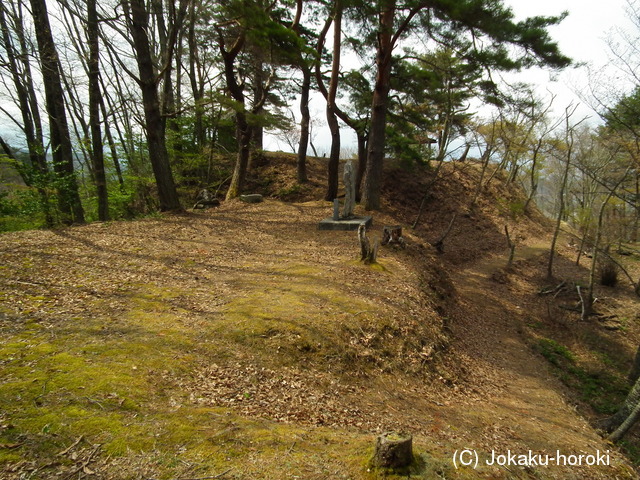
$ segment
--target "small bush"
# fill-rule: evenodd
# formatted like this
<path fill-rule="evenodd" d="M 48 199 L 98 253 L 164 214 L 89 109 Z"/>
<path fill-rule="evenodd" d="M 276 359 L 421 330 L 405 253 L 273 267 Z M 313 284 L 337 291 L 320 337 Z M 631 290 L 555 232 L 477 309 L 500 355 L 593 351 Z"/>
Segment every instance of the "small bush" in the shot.
<path fill-rule="evenodd" d="M 0 232 L 16 231 L 39 228 L 44 226 L 45 222 L 43 211 L 42 200 L 37 191 L 33 188 L 21 186 L 15 186 L 8 190 L 0 191 Z"/>
<path fill-rule="evenodd" d="M 617 283 L 618 279 L 618 268 L 613 262 L 609 261 L 604 263 L 600 267 L 600 284 L 604 286 L 615 287 Z"/>

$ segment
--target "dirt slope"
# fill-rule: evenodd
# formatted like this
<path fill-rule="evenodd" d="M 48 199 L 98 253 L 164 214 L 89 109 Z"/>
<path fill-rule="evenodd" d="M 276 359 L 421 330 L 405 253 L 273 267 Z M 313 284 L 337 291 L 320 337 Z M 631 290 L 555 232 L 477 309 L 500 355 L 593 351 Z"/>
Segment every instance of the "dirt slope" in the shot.
<path fill-rule="evenodd" d="M 365 266 L 357 262 L 358 246 L 354 232 L 318 232 L 316 223 L 331 212 L 327 203 L 319 201 L 284 202 L 271 199 L 256 205 L 228 201 L 220 209 L 127 222 L 96 224 L 50 232 L 25 232 L 0 236 L 0 478 L 306 478 L 381 478 L 367 467 L 376 434 L 389 429 L 411 431 L 422 465 L 413 472 L 414 478 L 637 478 L 627 460 L 598 436 L 535 346 L 536 337 L 550 334 L 538 325 L 546 307 L 536 295 L 543 228 L 538 220 L 525 217 L 518 222 L 521 242 L 515 268 L 505 273 L 502 228 L 509 219 L 509 193 L 504 191 L 506 212 L 487 195 L 472 213 L 463 210 L 470 175 L 462 169 L 435 190 L 433 202 L 416 234 L 407 229 L 407 249 L 381 249 L 379 265 Z M 587 455 L 608 451 L 609 466 L 488 466 L 491 453 Z M 422 187 L 397 174 L 396 182 L 405 186 L 375 219 L 374 237 L 384 224 L 407 223 L 416 204 L 409 199 Z M 426 243 L 439 235 L 456 208 L 461 213 L 442 256 Z M 481 460 L 478 468 L 455 468 L 453 456 L 462 449 L 476 449 Z"/>

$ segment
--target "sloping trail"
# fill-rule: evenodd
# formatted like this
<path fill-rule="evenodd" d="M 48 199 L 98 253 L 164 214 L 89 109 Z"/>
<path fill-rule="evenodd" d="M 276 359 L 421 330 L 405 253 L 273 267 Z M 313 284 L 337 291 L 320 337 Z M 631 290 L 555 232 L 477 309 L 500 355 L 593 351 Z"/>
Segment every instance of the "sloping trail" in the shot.
<path fill-rule="evenodd" d="M 54 232 L 17 233 L 0 238 L 5 294 L 0 296 L 0 344 L 11 357 L 5 387 L 24 389 L 6 419 L 0 411 L 0 426 L 12 424 L 25 441 L 24 456 L 46 467 L 81 434 L 97 442 L 140 446 L 140 456 L 102 457 L 109 479 L 127 478 L 123 465 L 138 473 L 137 460 L 146 466 L 149 478 L 198 478 L 235 468 L 231 479 L 290 478 L 291 472 L 303 472 L 298 478 L 373 479 L 363 466 L 378 431 L 406 429 L 414 434 L 416 451 L 429 457 L 427 469 L 419 478 L 544 478 L 575 479 L 637 478 L 623 458 L 613 453 L 610 467 L 538 467 L 528 471 L 512 466 L 454 470 L 451 459 L 455 449 L 473 448 L 486 458 L 491 452 L 589 454 L 608 447 L 562 397 L 563 387 L 549 375 L 547 365 L 527 345 L 520 329 L 534 315 L 536 298 L 522 284 L 498 284 L 490 278 L 506 257 L 485 258 L 450 273 L 457 289 L 457 310 L 448 311 L 453 340 L 451 352 L 443 355 L 440 380 L 431 370 L 439 359 L 421 350 L 417 340 L 434 340 L 443 322 L 427 300 L 421 268 L 447 269 L 415 240 L 404 250 L 385 250 L 378 269 L 364 266 L 354 259 L 358 245 L 352 232 L 317 232 L 316 223 L 328 209 L 322 201 L 294 205 L 268 201 L 255 205 L 229 203 L 212 212 L 108 224 L 95 224 Z M 199 469 L 197 474 L 159 469 L 147 445 L 149 427 L 156 432 L 153 449 L 167 462 L 188 460 Z M 40 421 L 60 424 L 59 447 L 37 450 L 46 440 Z M 383 370 L 373 362 L 403 362 L 405 369 L 413 360 L 425 376 L 409 373 L 395 365 Z M 65 410 L 80 406 L 83 413 L 70 422 Z M 43 406 L 30 399 L 43 397 L 43 380 L 49 385 Z M 104 382 L 73 383 L 98 374 Z M 21 478 L 22 463 L 14 463 L 15 475 L 2 478 Z M 539 251 L 518 249 L 520 255 L 535 256 Z M 187 451 L 174 454 L 175 445 L 188 445 Z M 107 431 L 95 419 L 110 420 Z M 45 478 L 59 478 L 65 467 Z M 396 219 L 377 216 L 378 224 Z M 435 283 L 442 290 L 450 283 Z"/>
<path fill-rule="evenodd" d="M 526 454 L 530 451 L 555 457 L 557 453 L 564 455 L 594 455 L 608 452 L 609 466 L 587 466 L 555 465 L 551 459 L 548 467 L 541 466 L 523 470 L 519 467 L 508 466 L 507 470 L 516 478 L 536 478 L 540 474 L 545 478 L 637 478 L 622 455 L 616 452 L 614 447 L 606 443 L 566 399 L 562 393 L 565 387 L 551 374 L 548 363 L 527 344 L 525 333 L 527 323 L 534 321 L 539 305 L 531 286 L 504 274 L 507 253 L 481 259 L 456 271 L 452 276 L 459 299 L 460 310 L 455 313 L 451 322 L 454 347 L 468 367 L 471 384 L 484 393 L 477 402 L 482 406 L 463 413 L 475 418 L 475 424 L 484 425 L 481 444 L 470 446 L 490 457 L 492 449 L 497 454 Z M 518 249 L 515 261 L 531 261 L 545 254 L 547 246 L 538 244 Z"/>

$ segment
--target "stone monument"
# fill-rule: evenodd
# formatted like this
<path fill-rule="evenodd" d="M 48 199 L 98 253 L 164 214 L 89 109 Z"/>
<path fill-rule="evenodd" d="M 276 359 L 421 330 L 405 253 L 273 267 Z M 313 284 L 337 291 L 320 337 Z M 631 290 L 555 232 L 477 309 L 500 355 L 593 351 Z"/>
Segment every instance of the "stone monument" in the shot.
<path fill-rule="evenodd" d="M 342 211 L 340 213 L 340 201 L 336 198 L 333 202 L 333 215 L 320 221 L 318 225 L 318 229 L 323 230 L 358 230 L 359 226 L 364 224 L 367 228 L 372 225 L 372 216 L 357 216 L 354 214 L 356 199 L 356 189 L 355 168 L 352 160 L 348 160 L 344 166 L 343 179 L 345 190 L 345 199 Z"/>
<path fill-rule="evenodd" d="M 352 160 L 348 160 L 344 166 L 343 181 L 345 189 L 345 200 L 342 217 L 344 219 L 348 219 L 354 216 L 355 202 L 356 190 L 354 169 Z"/>

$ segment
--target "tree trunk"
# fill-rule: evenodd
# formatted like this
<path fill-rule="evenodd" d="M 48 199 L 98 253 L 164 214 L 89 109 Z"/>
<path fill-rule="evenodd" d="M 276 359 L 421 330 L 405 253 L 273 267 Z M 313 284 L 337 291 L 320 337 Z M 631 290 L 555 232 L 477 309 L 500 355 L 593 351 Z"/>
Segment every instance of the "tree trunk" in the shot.
<path fill-rule="evenodd" d="M 29 155 L 32 167 L 38 169 L 43 172 L 46 172 L 47 168 L 43 153 L 38 153 L 38 150 L 43 151 L 42 142 L 40 139 L 38 148 L 36 135 L 29 100 L 29 95 L 26 87 L 24 84 L 25 79 L 20 70 L 18 62 L 20 57 L 20 52 L 14 49 L 5 13 L 5 7 L 0 5 L 0 26 L 9 68 L 10 69 L 15 90 L 23 120 L 23 127 L 29 151 Z M 17 27 L 17 23 L 15 18 L 13 24 Z"/>
<path fill-rule="evenodd" d="M 151 50 L 147 33 L 149 26 L 149 16 L 143 0 L 129 0 L 122 3 L 128 18 L 128 27 L 132 36 L 140 77 L 138 81 L 142 94 L 149 155 L 158 190 L 161 211 L 181 210 L 180 204 L 170 166 L 168 153 L 165 142 L 165 131 L 160 106 L 158 91 L 152 59 Z"/>
<path fill-rule="evenodd" d="M 588 220 L 587 223 L 584 227 L 584 229 L 578 249 L 578 253 L 576 259 L 576 265 L 580 265 L 580 261 L 585 247 L 589 231 L 590 223 Z"/>
<path fill-rule="evenodd" d="M 254 102 L 249 102 L 252 106 L 251 111 L 252 115 L 261 115 L 265 112 L 263 106 L 258 102 L 266 96 L 266 84 L 268 80 L 265 77 L 265 63 L 262 57 L 253 58 L 251 66 L 254 72 L 253 77 L 253 85 L 252 92 Z M 251 125 L 251 151 L 262 151 L 264 148 L 264 127 L 258 122 Z M 250 154 L 250 165 L 252 159 Z"/>
<path fill-rule="evenodd" d="M 235 60 L 244 47 L 245 41 L 245 32 L 242 30 L 233 45 L 228 51 L 225 47 L 225 42 L 222 33 L 219 31 L 219 47 L 224 63 L 224 71 L 227 87 L 232 97 L 238 104 L 236 114 L 236 138 L 238 145 L 238 150 L 236 162 L 229 189 L 227 191 L 226 200 L 237 198 L 242 192 L 243 187 L 249 162 L 252 130 L 247 121 L 245 109 L 245 97 L 242 86 L 238 82 L 235 73 Z"/>
<path fill-rule="evenodd" d="M 188 6 L 186 0 L 179 0 L 177 10 L 175 2 L 167 2 L 167 10 L 165 14 L 161 0 L 153 0 L 152 5 L 154 10 L 159 38 L 160 55 L 161 59 L 161 73 L 163 80 L 163 88 L 161 100 L 161 114 L 166 127 L 171 133 L 164 143 L 170 145 L 169 158 L 179 158 L 182 148 L 179 125 L 177 119 L 179 110 L 181 77 L 181 49 L 178 41 Z M 176 87 L 174 90 L 173 71 L 174 59 L 176 67 Z M 166 14 L 168 22 L 164 22 Z"/>
<path fill-rule="evenodd" d="M 109 86 L 105 83 L 105 79 L 101 76 L 102 95 L 102 99 L 105 105 L 103 109 L 103 115 L 107 118 L 107 109 L 113 118 L 112 125 L 115 130 L 122 149 L 124 153 L 124 158 L 130 170 L 134 167 L 134 156 L 132 144 L 133 138 L 131 124 L 131 118 L 135 112 L 130 109 L 126 108 L 127 102 L 127 94 L 122 82 L 118 75 L 112 75 L 109 82 L 120 103 L 113 99 L 109 92 Z M 104 51 L 108 54 L 110 64 L 115 64 L 114 53 L 105 43 L 107 47 Z M 121 109 L 116 105 L 122 105 Z"/>
<path fill-rule="evenodd" d="M 486 173 L 488 168 L 491 155 L 492 151 L 492 147 L 488 144 L 486 149 L 481 157 L 482 167 L 480 175 L 477 186 L 472 199 L 469 205 L 470 210 L 475 206 L 482 191 L 483 184 Z"/>
<path fill-rule="evenodd" d="M 195 31 L 197 18 L 196 11 L 196 2 L 191 2 L 189 8 L 189 23 L 188 34 L 189 56 L 189 77 L 193 99 L 195 107 L 194 112 L 194 131 L 193 136 L 196 144 L 201 150 L 204 146 L 205 142 L 205 132 L 203 120 L 204 112 L 204 106 L 202 105 L 203 93 L 203 85 L 200 62 L 198 54 L 198 44 Z"/>
<path fill-rule="evenodd" d="M 238 152 L 230 186 L 226 195 L 226 200 L 237 198 L 243 192 L 244 184 L 249 163 L 251 143 L 252 129 L 248 124 L 244 112 L 238 112 L 236 115 L 236 134 L 238 141 Z"/>
<path fill-rule="evenodd" d="M 515 254 L 516 245 L 514 241 L 512 241 L 510 236 L 509 234 L 508 227 L 506 224 L 504 228 L 507 241 L 507 243 L 509 250 L 509 256 L 507 264 L 507 268 L 510 268 L 512 266 Z"/>
<path fill-rule="evenodd" d="M 607 439 L 612 442 L 616 442 L 620 441 L 637 421 L 640 416 L 640 402 L 636 404 L 633 410 L 630 414 L 615 431 L 610 434 Z"/>
<path fill-rule="evenodd" d="M 360 260 L 366 264 L 375 264 L 377 260 L 378 241 L 376 239 L 373 246 L 372 246 L 368 237 L 366 234 L 366 228 L 365 224 L 361 224 L 358 228 L 358 236 L 360 244 L 361 257 Z"/>
<path fill-rule="evenodd" d="M 571 105 L 565 111 L 566 133 L 567 150 L 566 157 L 566 161 L 559 194 L 559 211 L 557 216 L 549 254 L 549 258 L 547 266 L 547 278 L 549 279 L 553 278 L 553 264 L 555 255 L 556 245 L 560 230 L 562 220 L 565 208 L 565 192 L 568 180 L 570 166 L 572 157 L 573 143 L 573 129 L 576 127 L 570 127 L 570 117 L 575 111 L 575 106 L 571 112 L 570 111 Z"/>
<path fill-rule="evenodd" d="M 634 383 L 635 384 L 640 377 L 640 346 L 639 346 L 636 352 L 636 354 L 634 358 L 634 362 L 630 373 L 628 378 L 630 383 Z"/>
<path fill-rule="evenodd" d="M 604 421 L 601 425 L 602 429 L 607 433 L 615 432 L 618 441 L 631 425 L 628 423 L 622 431 L 618 431 L 629 418 L 633 421 L 637 420 L 637 411 L 640 404 L 640 381 L 636 381 L 626 398 L 622 406 L 616 413 Z"/>
<path fill-rule="evenodd" d="M 12 25 L 19 44 L 19 50 L 14 47 L 5 14 L 5 7 L 0 5 L 0 28 L 10 70 L 23 122 L 23 130 L 27 144 L 31 167 L 37 174 L 26 175 L 25 184 L 36 187 L 41 198 L 46 225 L 51 227 L 55 224 L 50 210 L 47 189 L 49 181 L 49 169 L 46 161 L 42 135 L 42 128 L 38 106 L 36 101 L 31 99 L 31 94 L 35 95 L 28 55 L 24 36 L 22 18 L 14 13 Z"/>
<path fill-rule="evenodd" d="M 338 195 L 340 148 L 340 135 L 338 119 L 336 113 L 336 98 L 339 78 L 341 45 L 342 6 L 340 1 L 335 1 L 334 22 L 333 22 L 334 34 L 332 68 L 326 108 L 327 121 L 331 134 L 331 144 L 330 155 L 328 165 L 328 182 L 327 191 L 325 195 L 325 200 L 332 201 Z"/>
<path fill-rule="evenodd" d="M 84 213 L 80 199 L 73 161 L 73 153 L 67 120 L 66 110 L 59 66 L 59 60 L 51 32 L 45 0 L 30 0 L 41 66 L 50 130 L 54 169 L 58 180 L 59 204 L 64 223 L 84 223 Z"/>
<path fill-rule="evenodd" d="M 585 321 L 592 312 L 596 271 L 597 262 L 599 250 L 599 246 L 602 234 L 603 213 L 612 194 L 609 195 L 600 207 L 593 248 L 593 252 L 591 260 L 591 266 L 589 274 L 589 282 L 585 301 L 583 307 L 583 312 L 581 320 Z"/>
<path fill-rule="evenodd" d="M 372 462 L 373 466 L 379 468 L 400 469 L 410 466 L 413 461 L 412 440 L 412 436 L 410 435 L 387 432 L 381 435 L 377 438 L 374 456 Z"/>
<path fill-rule="evenodd" d="M 103 151 L 102 134 L 100 123 L 100 113 L 101 97 L 99 67 L 99 51 L 98 18 L 96 8 L 96 0 L 87 0 L 87 37 L 89 50 L 88 69 L 89 91 L 89 119 L 95 178 L 98 200 L 98 219 L 106 222 L 109 218 L 108 195 Z"/>
<path fill-rule="evenodd" d="M 631 239 L 634 243 L 638 241 L 638 233 L 640 230 L 640 171 L 636 171 L 635 184 L 635 203 L 634 205 L 636 214 L 635 215 L 634 223 L 632 228 Z M 640 288 L 640 281 L 637 287 Z"/>
<path fill-rule="evenodd" d="M 384 155 L 386 119 L 390 86 L 391 58 L 393 46 L 392 38 L 395 16 L 396 0 L 384 2 L 385 7 L 380 16 L 380 30 L 378 34 L 378 41 L 376 59 L 377 70 L 373 95 L 370 134 L 368 144 L 368 154 L 364 182 L 363 198 L 365 210 L 377 210 L 381 207 L 380 201 Z"/>
<path fill-rule="evenodd" d="M 363 133 L 356 130 L 358 147 L 358 166 L 356 178 L 356 201 L 360 202 L 362 195 L 362 182 L 365 174 L 367 162 L 367 136 Z"/>
<path fill-rule="evenodd" d="M 297 179 L 298 183 L 304 183 L 308 181 L 306 161 L 310 132 L 310 118 L 309 103 L 312 74 L 311 68 L 301 52 L 300 57 L 300 66 L 303 76 L 301 88 L 300 111 L 301 115 L 300 126 L 300 136 L 297 154 Z M 302 16 L 304 4 L 303 0 L 296 0 L 296 13 L 291 27 L 298 37 L 302 38 L 300 26 L 300 21 Z"/>
<path fill-rule="evenodd" d="M 542 147 L 543 143 L 543 137 L 541 137 L 534 148 L 532 160 L 531 169 L 529 176 L 530 184 L 530 191 L 524 206 L 523 209 L 524 212 L 528 212 L 529 206 L 535 196 L 538 187 L 538 183 L 536 175 L 539 156 L 539 153 Z"/>
<path fill-rule="evenodd" d="M 124 191 L 124 180 L 117 150 L 116 145 L 109 127 L 108 116 L 103 96 L 101 94 L 99 97 L 101 111 L 105 126 L 105 134 L 110 151 L 116 174 L 121 191 Z M 100 85 L 103 90 L 103 83 L 100 75 Z"/>
<path fill-rule="evenodd" d="M 301 115 L 300 126 L 300 136 L 297 157 L 297 179 L 298 183 L 304 183 L 308 181 L 306 162 L 307 152 L 309 142 L 310 130 L 309 132 L 310 122 L 309 100 L 310 94 L 312 72 L 307 64 L 302 66 L 303 79 L 301 91 L 300 108 Z"/>

